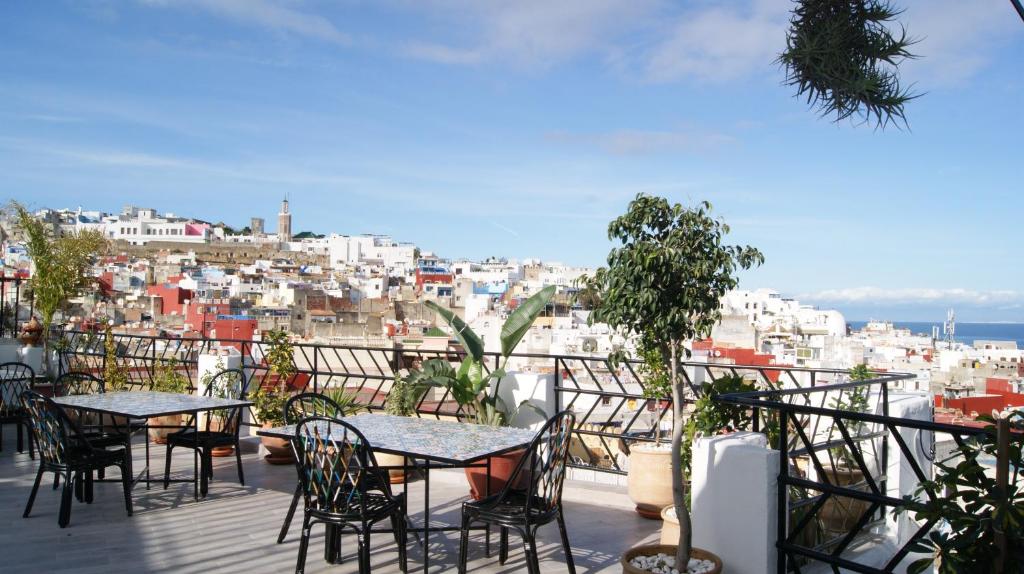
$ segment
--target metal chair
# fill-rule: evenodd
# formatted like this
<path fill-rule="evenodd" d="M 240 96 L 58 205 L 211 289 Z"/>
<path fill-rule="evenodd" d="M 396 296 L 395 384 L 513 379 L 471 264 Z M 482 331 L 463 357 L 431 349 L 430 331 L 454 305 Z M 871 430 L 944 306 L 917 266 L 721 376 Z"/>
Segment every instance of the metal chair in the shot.
<path fill-rule="evenodd" d="M 204 426 L 196 434 L 195 425 L 195 416 L 191 417 L 183 429 L 167 435 L 164 483 L 164 490 L 169 486 L 172 449 L 181 447 L 199 451 L 200 459 L 200 492 L 204 497 L 208 491 L 208 483 L 213 477 L 212 450 L 217 447 L 233 446 L 236 458 L 239 483 L 244 486 L 244 475 L 239 444 L 240 436 L 240 426 L 243 407 L 236 407 L 207 413 Z M 226 369 L 216 374 L 210 381 L 204 395 L 244 400 L 247 393 L 247 382 L 244 372 L 239 369 Z M 214 428 L 214 420 L 220 421 L 219 428 Z"/>
<path fill-rule="evenodd" d="M 35 377 L 35 372 L 29 365 L 18 362 L 7 362 L 0 365 L 0 452 L 2 452 L 3 444 L 3 429 L 6 424 L 15 424 L 17 431 L 17 449 L 19 453 L 24 451 L 23 426 L 25 437 L 29 434 L 27 417 L 20 400 L 21 393 L 26 390 L 30 390 Z M 29 454 L 34 460 L 34 451 L 33 442 L 29 440 Z"/>
<path fill-rule="evenodd" d="M 370 491 L 370 480 L 379 474 L 371 446 L 356 428 L 345 421 L 323 417 L 310 417 L 298 423 L 292 443 L 296 458 L 296 466 L 304 500 L 304 516 L 296 572 L 301 574 L 304 570 L 312 524 L 323 523 L 327 528 L 325 556 L 329 562 L 337 562 L 340 557 L 340 539 L 343 529 L 352 530 L 359 538 L 359 574 L 370 574 L 370 538 L 373 524 L 389 518 L 398 548 L 400 570 L 407 573 L 407 533 L 405 521 L 406 503 L 404 495 L 391 493 L 389 485 L 382 491 Z"/>
<path fill-rule="evenodd" d="M 130 451 L 130 443 L 133 432 L 143 428 L 132 425 L 130 421 L 126 420 L 120 424 L 113 415 L 106 421 L 102 415 L 94 413 L 80 413 L 73 418 L 68 412 L 70 418 L 76 422 L 83 432 L 83 436 L 95 447 L 99 448 L 116 447 L 124 447 Z M 106 391 L 104 381 L 89 373 L 81 372 L 68 372 L 58 376 L 53 385 L 54 397 L 82 395 L 102 394 Z M 98 474 L 99 479 L 104 478 L 104 472 L 101 468 Z M 55 489 L 57 484 L 55 479 Z"/>
<path fill-rule="evenodd" d="M 51 472 L 64 477 L 62 497 L 58 518 L 59 527 L 65 528 L 70 520 L 72 494 L 90 504 L 93 499 L 93 472 L 113 466 L 120 468 L 127 515 L 131 516 L 133 512 L 131 493 L 130 453 L 127 449 L 109 450 L 95 447 L 85 438 L 81 428 L 73 421 L 68 418 L 63 408 L 55 404 L 52 400 L 28 389 L 22 393 L 21 401 L 28 416 L 28 424 L 40 455 L 40 465 L 23 517 L 29 517 L 44 472 Z"/>
<path fill-rule="evenodd" d="M 500 539 L 499 562 L 504 565 L 508 554 L 508 529 L 515 529 L 523 537 L 529 574 L 540 574 L 535 538 L 538 527 L 557 520 L 569 572 L 575 574 L 575 568 L 564 520 L 561 496 L 575 416 L 569 411 L 563 411 L 550 419 L 536 436 L 520 461 L 502 492 L 478 501 L 463 502 L 458 572 L 466 574 L 469 528 L 474 522 L 500 526 Z"/>
<path fill-rule="evenodd" d="M 319 393 L 303 393 L 290 397 L 283 408 L 285 424 L 295 424 L 308 417 L 321 416 L 329 418 L 342 418 L 344 414 L 340 406 L 331 398 Z M 288 532 L 299 502 L 302 497 L 302 486 L 300 482 L 296 488 L 286 516 L 276 543 L 280 544 L 284 542 Z"/>

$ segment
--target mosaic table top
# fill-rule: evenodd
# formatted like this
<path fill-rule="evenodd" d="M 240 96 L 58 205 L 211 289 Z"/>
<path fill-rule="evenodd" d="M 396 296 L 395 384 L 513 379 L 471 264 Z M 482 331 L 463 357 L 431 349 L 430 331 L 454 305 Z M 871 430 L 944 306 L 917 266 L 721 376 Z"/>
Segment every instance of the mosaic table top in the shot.
<path fill-rule="evenodd" d="M 149 418 L 159 416 L 178 414 L 189 414 L 218 409 L 247 406 L 252 405 L 252 401 L 149 391 L 115 392 L 97 394 L 67 396 L 53 399 L 58 405 L 84 410 L 137 418 Z"/>
<path fill-rule="evenodd" d="M 375 414 L 362 414 L 342 419 L 357 428 L 365 437 L 376 451 L 405 455 L 415 458 L 457 464 L 472 462 L 526 446 L 533 440 L 536 432 L 526 429 L 507 427 L 497 427 L 432 419 Z M 291 438 L 295 436 L 295 425 L 260 430 L 257 434 L 282 438 Z"/>

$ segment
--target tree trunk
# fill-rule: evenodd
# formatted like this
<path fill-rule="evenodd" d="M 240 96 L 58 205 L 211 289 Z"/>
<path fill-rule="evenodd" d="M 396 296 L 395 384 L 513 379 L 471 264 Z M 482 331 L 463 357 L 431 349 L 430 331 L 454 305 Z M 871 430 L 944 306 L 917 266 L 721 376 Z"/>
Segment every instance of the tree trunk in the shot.
<path fill-rule="evenodd" d="M 679 377 L 679 362 L 678 358 L 679 346 L 678 341 L 672 341 L 670 352 L 671 363 L 670 367 L 672 388 L 673 410 L 673 425 L 671 449 L 672 463 L 672 479 L 674 504 L 679 524 L 679 539 L 676 554 L 676 567 L 682 572 L 686 572 L 686 566 L 690 558 L 692 539 L 691 521 L 685 502 L 685 484 L 681 458 L 681 449 L 684 429 L 683 414 L 683 387 Z"/>

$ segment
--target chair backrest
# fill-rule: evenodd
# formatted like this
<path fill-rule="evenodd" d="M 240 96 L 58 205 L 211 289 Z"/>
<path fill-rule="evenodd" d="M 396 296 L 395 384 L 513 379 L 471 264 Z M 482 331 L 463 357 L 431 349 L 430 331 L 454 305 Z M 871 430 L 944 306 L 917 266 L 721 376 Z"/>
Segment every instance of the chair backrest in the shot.
<path fill-rule="evenodd" d="M 243 371 L 239 369 L 226 369 L 219 372 L 211 378 L 203 396 L 242 400 L 246 399 L 248 382 Z M 229 434 L 238 434 L 243 408 L 239 408 L 223 409 L 212 411 L 206 418 L 206 430 L 209 431 L 215 420 L 219 422 L 219 431 Z"/>
<path fill-rule="evenodd" d="M 553 416 L 538 433 L 517 466 L 510 479 L 498 500 L 504 499 L 516 486 L 526 483 L 527 499 L 527 515 L 532 510 L 545 513 L 554 511 L 560 503 L 566 466 L 576 416 L 571 411 L 565 410 Z"/>
<path fill-rule="evenodd" d="M 342 420 L 319 416 L 305 418 L 298 422 L 292 442 L 299 478 L 307 508 L 330 514 L 361 515 L 367 511 L 365 502 L 367 490 L 373 488 L 373 482 L 379 471 L 371 446 L 362 434 L 352 425 Z M 391 497 L 386 491 L 383 495 Z"/>
<path fill-rule="evenodd" d="M 9 415 L 21 409 L 20 395 L 23 391 L 31 389 L 32 383 L 35 378 L 34 370 L 29 365 L 18 362 L 8 362 L 0 364 L 0 416 Z"/>
<path fill-rule="evenodd" d="M 335 419 L 344 417 L 344 413 L 340 406 L 331 398 L 319 393 L 303 393 L 290 397 L 284 407 L 285 424 L 296 424 L 303 419 L 317 416 Z"/>
<path fill-rule="evenodd" d="M 70 451 L 72 436 L 80 436 L 80 430 L 67 417 L 63 409 L 57 405 L 50 399 L 30 390 L 25 390 L 21 396 L 21 404 L 27 413 L 32 436 L 42 461 L 51 465 L 64 466 L 68 463 L 67 458 Z"/>
<path fill-rule="evenodd" d="M 68 372 L 59 376 L 55 381 L 53 386 L 54 392 L 54 396 L 67 396 L 97 394 L 101 394 L 105 392 L 104 382 L 97 377 L 89 373 L 81 372 Z"/>

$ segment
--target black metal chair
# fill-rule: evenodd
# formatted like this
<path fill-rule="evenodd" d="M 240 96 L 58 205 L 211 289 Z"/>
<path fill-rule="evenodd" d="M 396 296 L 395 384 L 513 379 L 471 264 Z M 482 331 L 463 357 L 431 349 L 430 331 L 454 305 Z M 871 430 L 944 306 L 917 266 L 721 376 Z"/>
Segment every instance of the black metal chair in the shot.
<path fill-rule="evenodd" d="M 22 405 L 20 398 L 22 392 L 31 389 L 35 376 L 35 371 L 29 365 L 18 362 L 7 362 L 0 365 L 0 452 L 2 452 L 3 444 L 3 431 L 4 425 L 15 424 L 17 432 L 17 449 L 19 453 L 24 451 L 23 427 L 25 438 L 29 435 L 27 415 Z M 34 459 L 34 449 L 33 442 L 28 440 L 29 454 Z"/>
<path fill-rule="evenodd" d="M 292 443 L 296 458 L 296 466 L 304 500 L 304 516 L 296 572 L 301 574 L 304 570 L 312 524 L 322 523 L 327 527 L 325 557 L 332 563 L 339 561 L 341 534 L 347 528 L 359 536 L 359 574 L 370 574 L 370 538 L 373 524 L 389 518 L 398 548 L 400 570 L 407 573 L 407 533 L 405 521 L 406 503 L 404 495 L 392 493 L 388 484 L 383 491 L 371 490 L 370 481 L 379 474 L 371 445 L 355 427 L 341 420 L 324 417 L 310 417 L 299 422 Z"/>
<path fill-rule="evenodd" d="M 209 412 L 205 418 L 205 425 L 196 433 L 194 416 L 190 418 L 183 429 L 167 435 L 164 483 L 165 490 L 169 485 L 172 450 L 177 447 L 199 450 L 200 460 L 200 492 L 204 497 L 208 491 L 208 483 L 213 477 L 212 450 L 218 447 L 234 447 L 239 483 L 244 486 L 244 475 L 239 444 L 241 419 L 244 407 L 239 407 Z M 239 369 L 226 369 L 216 374 L 210 381 L 204 395 L 244 400 L 247 393 L 247 382 L 244 372 Z M 215 427 L 214 421 L 218 421 L 219 425 Z"/>
<path fill-rule="evenodd" d="M 320 393 L 302 393 L 290 397 L 284 407 L 284 419 L 286 424 L 296 424 L 306 418 L 318 416 L 330 418 L 342 418 L 344 414 L 341 408 L 334 400 Z M 296 487 L 289 509 L 281 528 L 277 541 L 278 545 L 284 542 L 299 502 L 302 497 L 302 486 L 300 482 Z"/>
<path fill-rule="evenodd" d="M 27 414 L 32 437 L 40 453 L 40 465 L 23 517 L 29 517 L 44 472 L 52 472 L 64 477 L 58 524 L 62 529 L 69 524 L 73 493 L 79 499 L 91 504 L 93 498 L 93 472 L 113 466 L 120 468 L 127 515 L 131 516 L 133 512 L 131 491 L 130 452 L 126 449 L 110 450 L 96 447 L 83 437 L 83 433 L 76 423 L 68 418 L 63 408 L 57 405 L 50 399 L 30 390 L 23 392 L 21 400 Z"/>
<path fill-rule="evenodd" d="M 478 501 L 468 501 L 463 504 L 458 572 L 466 574 L 469 528 L 474 522 L 500 526 L 499 562 L 504 565 L 508 554 L 508 529 L 513 528 L 523 536 L 529 574 L 540 574 L 535 538 L 538 527 L 557 520 L 569 572 L 575 574 L 575 567 L 565 525 L 561 497 L 566 465 L 575 417 L 570 411 L 563 411 L 550 419 L 536 436 L 520 461 L 502 492 Z"/>

